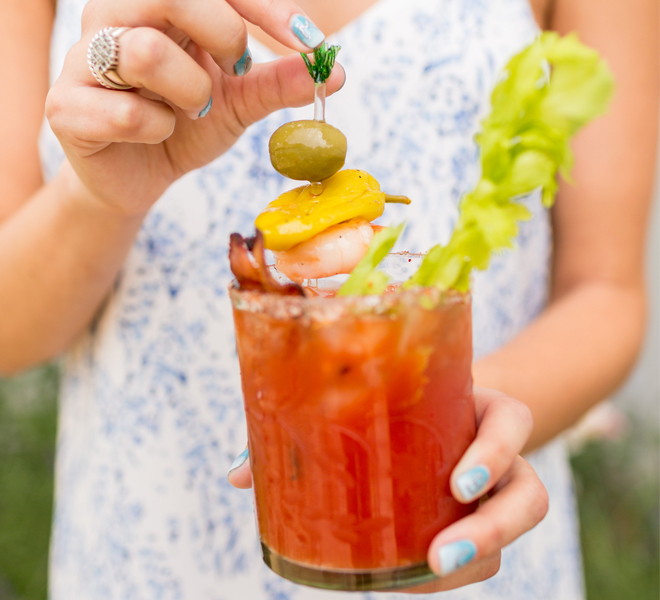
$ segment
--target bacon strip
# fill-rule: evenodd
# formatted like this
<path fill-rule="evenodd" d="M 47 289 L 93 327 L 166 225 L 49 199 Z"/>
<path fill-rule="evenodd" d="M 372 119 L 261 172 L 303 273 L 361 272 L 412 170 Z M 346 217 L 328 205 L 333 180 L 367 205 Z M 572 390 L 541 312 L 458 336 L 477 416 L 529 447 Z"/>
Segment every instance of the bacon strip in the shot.
<path fill-rule="evenodd" d="M 244 238 L 238 233 L 231 234 L 229 256 L 231 270 L 238 282 L 241 289 L 246 290 L 253 290 L 284 295 L 294 295 L 305 296 L 302 287 L 294 283 L 282 284 L 276 281 L 271 274 L 265 261 L 263 236 L 260 231 L 256 229 L 256 235 L 252 238 Z"/>

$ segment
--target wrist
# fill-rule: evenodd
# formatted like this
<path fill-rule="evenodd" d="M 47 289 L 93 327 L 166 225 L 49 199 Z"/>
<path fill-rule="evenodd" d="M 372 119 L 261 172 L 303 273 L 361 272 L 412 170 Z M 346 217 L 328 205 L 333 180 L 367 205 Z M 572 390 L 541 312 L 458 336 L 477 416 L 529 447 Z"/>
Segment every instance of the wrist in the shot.
<path fill-rule="evenodd" d="M 123 207 L 111 204 L 95 194 L 83 183 L 69 162 L 65 160 L 60 170 L 52 183 L 57 189 L 58 196 L 65 204 L 78 213 L 84 213 L 91 217 L 96 217 L 107 220 L 116 225 L 126 224 L 128 226 L 140 225 L 149 210 L 129 210 Z"/>

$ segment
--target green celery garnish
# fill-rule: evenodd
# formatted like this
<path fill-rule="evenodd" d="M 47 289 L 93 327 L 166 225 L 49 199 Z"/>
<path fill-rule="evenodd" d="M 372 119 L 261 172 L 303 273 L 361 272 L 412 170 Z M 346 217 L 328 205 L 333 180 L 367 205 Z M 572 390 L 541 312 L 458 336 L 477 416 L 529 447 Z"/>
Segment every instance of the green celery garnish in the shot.
<path fill-rule="evenodd" d="M 301 53 L 310 75 L 317 84 L 322 84 L 328 79 L 334 66 L 337 54 L 342 46 L 329 46 L 325 42 L 313 50 L 314 62 L 313 64 L 305 53 Z"/>
<path fill-rule="evenodd" d="M 544 32 L 529 46 L 511 59 L 491 95 L 491 113 L 483 122 L 476 139 L 481 151 L 481 180 L 461 201 L 459 219 L 448 245 L 432 247 L 416 273 L 403 287 L 428 286 L 465 291 L 469 288 L 469 276 L 473 268 L 486 269 L 493 253 L 511 247 L 518 232 L 518 222 L 531 218 L 530 211 L 514 200 L 541 188 L 543 203 L 547 208 L 553 204 L 557 186 L 557 172 L 569 181 L 573 158 L 569 143 L 578 130 L 607 109 L 614 90 L 613 75 L 596 51 L 581 44 L 574 33 L 561 38 L 556 32 Z M 374 293 L 376 288 L 385 289 L 386 285 L 368 287 L 365 282 L 371 278 L 380 278 L 372 247 L 382 240 L 375 235 L 368 254 L 357 267 L 341 291 L 342 295 Z"/>
<path fill-rule="evenodd" d="M 504 74 L 491 95 L 492 109 L 476 139 L 481 151 L 482 176 L 476 187 L 462 198 L 459 220 L 448 245 L 433 247 L 418 270 L 404 286 L 435 286 L 442 289 L 453 288 L 463 292 L 469 288 L 469 275 L 473 268 L 486 269 L 493 252 L 511 247 L 518 230 L 518 222 L 530 218 L 530 212 L 524 206 L 515 202 L 515 198 L 542 188 L 543 203 L 547 208 L 553 204 L 557 186 L 557 172 L 569 180 L 573 157 L 569 144 L 571 139 L 582 126 L 606 111 L 614 90 L 613 76 L 596 51 L 581 44 L 574 33 L 562 38 L 555 32 L 544 32 L 534 43 L 510 60 Z"/>
<path fill-rule="evenodd" d="M 361 295 L 369 295 L 382 294 L 386 289 L 390 278 L 383 272 L 376 269 L 378 265 L 385 257 L 391 249 L 403 230 L 404 224 L 398 226 L 386 228 L 375 234 L 366 254 L 353 270 L 349 278 L 341 287 L 338 292 L 338 296 Z"/>

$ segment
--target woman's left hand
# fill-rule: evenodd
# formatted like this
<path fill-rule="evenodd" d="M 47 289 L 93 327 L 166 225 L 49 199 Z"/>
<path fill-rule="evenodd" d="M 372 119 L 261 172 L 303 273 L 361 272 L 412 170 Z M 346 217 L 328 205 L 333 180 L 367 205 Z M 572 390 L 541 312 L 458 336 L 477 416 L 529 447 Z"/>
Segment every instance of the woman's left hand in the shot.
<path fill-rule="evenodd" d="M 452 589 L 490 578 L 498 572 L 502 549 L 538 524 L 544 517 L 548 508 L 548 497 L 545 488 L 532 468 L 519 454 L 530 436 L 533 426 L 531 412 L 524 404 L 500 392 L 484 388 L 474 388 L 478 434 L 453 471 L 450 480 L 452 494 L 459 502 L 469 503 L 489 493 L 489 498 L 483 502 L 474 513 L 454 523 L 438 533 L 430 545 L 427 556 L 430 567 L 440 577 L 436 581 L 405 590 L 406 593 L 429 593 Z M 250 461 L 237 459 L 238 466 L 233 465 L 228 477 L 231 484 L 240 488 L 251 487 Z"/>

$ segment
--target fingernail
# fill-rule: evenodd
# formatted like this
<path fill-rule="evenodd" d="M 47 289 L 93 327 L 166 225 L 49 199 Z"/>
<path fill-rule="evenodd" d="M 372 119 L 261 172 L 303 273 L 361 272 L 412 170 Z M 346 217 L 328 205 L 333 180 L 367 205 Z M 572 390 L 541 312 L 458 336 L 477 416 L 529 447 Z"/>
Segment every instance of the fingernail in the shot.
<path fill-rule="evenodd" d="M 238 60 L 234 66 L 234 71 L 236 75 L 240 77 L 246 75 L 250 71 L 253 61 L 251 53 L 248 46 L 245 51 L 241 58 Z"/>
<path fill-rule="evenodd" d="M 438 551 L 440 567 L 440 576 L 445 576 L 462 567 L 472 561 L 476 554 L 477 549 L 474 543 L 469 540 L 461 540 L 441 546 Z"/>
<path fill-rule="evenodd" d="M 247 447 L 241 454 L 237 456 L 230 467 L 228 474 L 229 474 L 234 470 L 241 466 L 245 463 L 249 456 L 249 451 Z"/>
<path fill-rule="evenodd" d="M 202 118 L 206 116 L 209 112 L 212 106 L 213 101 L 212 96 L 205 108 L 199 113 L 199 117 Z"/>
<path fill-rule="evenodd" d="M 311 49 L 315 48 L 321 44 L 324 40 L 325 36 L 309 18 L 300 14 L 295 14 L 290 18 L 289 26 L 298 39 L 305 45 Z"/>
<path fill-rule="evenodd" d="M 488 482 L 490 475 L 489 469 L 484 466 L 480 465 L 473 468 L 459 476 L 456 481 L 456 485 L 465 501 L 471 501 L 480 495 Z"/>

